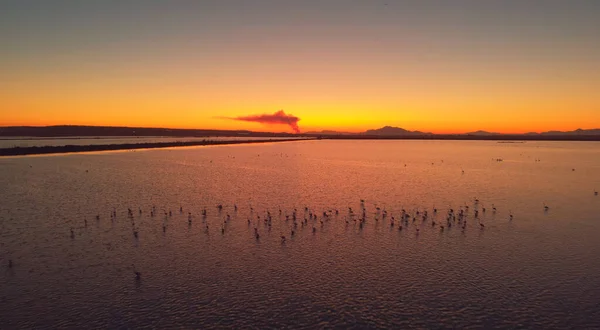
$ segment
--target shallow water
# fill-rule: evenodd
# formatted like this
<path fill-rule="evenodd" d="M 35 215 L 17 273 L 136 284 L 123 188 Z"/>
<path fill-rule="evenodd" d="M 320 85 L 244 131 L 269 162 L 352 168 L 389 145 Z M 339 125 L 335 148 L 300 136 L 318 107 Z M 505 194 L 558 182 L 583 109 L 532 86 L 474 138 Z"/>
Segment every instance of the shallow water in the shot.
<path fill-rule="evenodd" d="M 0 158 L 0 283 L 0 319 L 5 327 L 135 328 L 144 326 L 200 328 L 221 327 L 250 328 L 600 328 L 600 242 L 600 197 L 593 194 L 600 186 L 600 143 L 591 142 L 551 142 L 499 143 L 491 141 L 332 141 L 322 140 L 251 145 L 219 146 L 5 158 Z M 467 213 L 465 230 L 455 219 L 449 228 L 445 219 L 449 208 Z M 402 208 L 411 216 L 398 231 Z M 365 200 L 366 220 L 361 228 L 361 199 Z M 301 226 L 310 211 L 319 216 Z M 297 211 L 297 227 L 292 235 L 294 207 Z M 272 217 L 271 227 L 264 223 L 268 209 Z M 134 269 L 142 274 L 136 281 Z M 253 236 L 255 226 L 261 238 Z"/>

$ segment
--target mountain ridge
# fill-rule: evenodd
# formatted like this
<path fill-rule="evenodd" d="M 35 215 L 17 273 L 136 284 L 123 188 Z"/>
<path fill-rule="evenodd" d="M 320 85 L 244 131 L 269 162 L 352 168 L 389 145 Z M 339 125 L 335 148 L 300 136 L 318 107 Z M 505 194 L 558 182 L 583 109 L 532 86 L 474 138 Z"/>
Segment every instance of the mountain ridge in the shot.
<path fill-rule="evenodd" d="M 402 128 L 391 126 L 385 126 L 383 127 L 378 129 L 374 129 L 368 130 L 359 134 L 370 135 L 379 135 L 390 136 L 399 135 L 397 136 L 404 135 L 430 135 L 433 133 L 426 133 L 418 131 L 410 131 Z"/>

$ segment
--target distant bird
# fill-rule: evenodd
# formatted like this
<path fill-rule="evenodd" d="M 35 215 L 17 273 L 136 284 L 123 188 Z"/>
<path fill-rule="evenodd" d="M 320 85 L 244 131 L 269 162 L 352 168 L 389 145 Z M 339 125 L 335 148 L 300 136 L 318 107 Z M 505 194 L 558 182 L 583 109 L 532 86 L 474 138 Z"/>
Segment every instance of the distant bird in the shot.
<path fill-rule="evenodd" d="M 138 271 L 136 269 L 134 264 L 132 264 L 133 272 L 137 281 L 139 281 L 141 278 L 141 273 Z"/>
<path fill-rule="evenodd" d="M 594 191 L 594 195 L 598 196 L 598 191 Z"/>

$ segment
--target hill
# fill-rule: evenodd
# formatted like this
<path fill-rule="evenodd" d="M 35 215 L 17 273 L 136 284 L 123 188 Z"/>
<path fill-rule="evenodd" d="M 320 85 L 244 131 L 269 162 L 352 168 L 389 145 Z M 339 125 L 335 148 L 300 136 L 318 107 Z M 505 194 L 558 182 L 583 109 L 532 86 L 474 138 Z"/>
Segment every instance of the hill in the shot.
<path fill-rule="evenodd" d="M 415 135 L 419 135 L 430 134 L 432 133 L 425 133 L 418 131 L 410 131 L 402 128 L 389 126 L 384 126 L 384 127 L 377 129 L 368 130 L 361 134 L 365 135 L 378 136 L 396 136 Z"/>

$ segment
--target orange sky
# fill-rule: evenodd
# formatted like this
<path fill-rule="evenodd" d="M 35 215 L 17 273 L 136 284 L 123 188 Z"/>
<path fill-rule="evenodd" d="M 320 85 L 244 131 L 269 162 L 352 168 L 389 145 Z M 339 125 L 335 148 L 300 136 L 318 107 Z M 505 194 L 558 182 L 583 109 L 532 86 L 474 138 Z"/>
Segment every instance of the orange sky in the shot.
<path fill-rule="evenodd" d="M 271 1 L 261 0 L 246 8 L 240 1 L 202 3 L 169 10 L 135 1 L 126 8 L 100 7 L 59 8 L 53 12 L 16 6 L 3 13 L 8 21 L 0 36 L 7 46 L 2 52 L 0 94 L 3 103 L 0 125 L 40 125 L 73 124 L 220 129 L 246 129 L 260 131 L 291 131 L 286 125 L 270 126 L 221 118 L 271 113 L 281 109 L 300 118 L 301 131 L 325 130 L 362 131 L 387 125 L 437 133 L 456 133 L 481 130 L 510 133 L 600 127 L 600 42 L 597 36 L 598 24 L 594 18 L 599 9 L 583 2 L 570 5 L 568 13 L 558 1 L 545 8 L 523 8 L 521 2 L 509 1 L 501 9 L 483 3 L 461 13 L 434 6 L 393 3 L 387 6 L 330 1 L 325 4 L 314 1 L 286 5 Z"/>

